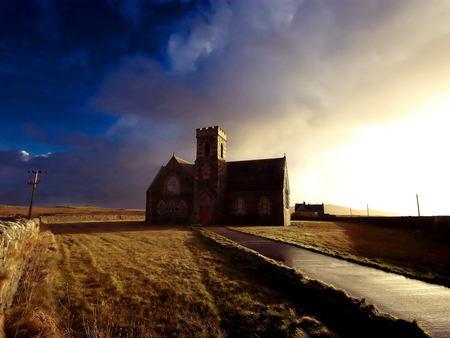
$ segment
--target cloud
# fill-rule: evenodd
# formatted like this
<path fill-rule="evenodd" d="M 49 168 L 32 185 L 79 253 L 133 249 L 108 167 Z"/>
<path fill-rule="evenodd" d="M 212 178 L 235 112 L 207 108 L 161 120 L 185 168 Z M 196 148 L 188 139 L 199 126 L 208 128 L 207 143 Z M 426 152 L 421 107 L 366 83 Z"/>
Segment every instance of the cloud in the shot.
<path fill-rule="evenodd" d="M 132 22 L 136 26 L 138 26 L 141 20 L 141 0 L 124 0 L 120 5 L 120 12 L 124 17 Z"/>
<path fill-rule="evenodd" d="M 44 144 L 63 144 L 71 150 L 42 156 L 28 155 L 7 150 L 1 151 L 0 159 L 8 162 L 5 177 L 19 179 L 18 168 L 25 173 L 34 165 L 49 171 L 47 188 L 41 187 L 48 201 L 117 206 L 122 202 L 131 207 L 144 206 L 145 190 L 160 166 L 165 164 L 174 151 L 181 157 L 192 162 L 195 158 L 195 128 L 219 125 L 228 133 L 228 160 L 236 160 L 282 156 L 287 154 L 294 200 L 320 202 L 340 194 L 332 191 L 341 189 L 337 159 L 344 156 L 336 149 L 347 144 L 359 127 L 402 117 L 429 99 L 450 91 L 450 46 L 447 42 L 450 37 L 450 5 L 441 1 L 427 1 L 375 0 L 368 2 L 349 0 L 331 1 L 280 1 L 250 0 L 246 1 L 211 1 L 210 6 L 194 4 L 175 20 L 161 21 L 162 25 L 147 32 L 147 41 L 158 44 L 158 53 L 152 54 L 145 50 L 124 53 L 118 64 L 108 70 L 84 109 L 113 115 L 118 119 L 105 134 L 93 136 L 80 132 L 53 133 L 51 137 L 37 127 L 25 127 L 27 135 Z M 145 27 L 148 2 L 129 0 L 110 5 L 136 27 Z M 61 65 L 69 68 L 94 64 L 94 54 L 78 47 L 61 59 Z M 19 185 L 9 190 L 11 194 L 19 190 Z M 163 35 L 153 34 L 159 30 L 165 31 Z M 315 182 L 313 190 L 307 186 Z"/>
<path fill-rule="evenodd" d="M 169 39 L 168 53 L 172 61 L 171 71 L 167 71 L 155 60 L 143 55 L 125 56 L 116 70 L 110 73 L 101 89 L 91 102 L 97 109 L 121 115 L 135 114 L 153 121 L 161 121 L 178 125 L 185 122 L 236 125 L 252 124 L 258 126 L 275 118 L 287 122 L 291 119 L 304 122 L 311 127 L 323 124 L 329 126 L 346 123 L 348 127 L 357 124 L 380 121 L 393 114 L 400 114 L 408 110 L 410 106 L 442 90 L 445 83 L 439 88 L 439 83 L 424 92 L 423 77 L 432 77 L 441 72 L 450 72 L 450 67 L 444 63 L 450 51 L 441 44 L 448 36 L 448 31 L 439 27 L 430 27 L 429 22 L 442 20 L 448 11 L 427 11 L 415 20 L 409 19 L 423 12 L 424 5 L 408 6 L 396 1 L 374 1 L 369 4 L 350 1 L 335 2 L 331 1 L 320 2 L 314 1 L 273 3 L 256 1 L 227 3 L 218 1 L 213 3 L 214 10 L 187 17 L 175 26 L 181 31 L 175 31 Z M 409 34 L 416 34 L 418 39 L 410 39 Z M 431 59 L 429 54 L 438 55 Z"/>
<path fill-rule="evenodd" d="M 229 159 L 282 156 L 286 151 L 295 185 L 300 184 L 300 176 L 318 166 L 326 158 L 321 155 L 345 143 L 350 137 L 354 128 L 403 116 L 419 105 L 436 96 L 450 91 L 450 66 L 447 61 L 450 56 L 450 48 L 447 43 L 450 33 L 446 18 L 450 13 L 450 6 L 442 2 L 410 2 L 381 0 L 368 2 L 349 1 L 290 1 L 282 2 L 260 1 L 231 2 L 219 1 L 212 2 L 212 9 L 187 16 L 175 24 L 166 49 L 171 61 L 170 69 L 163 68 L 156 60 L 141 54 L 124 57 L 118 67 L 107 76 L 99 91 L 89 103 L 98 110 L 148 121 L 149 125 L 163 124 L 180 143 L 192 142 L 192 146 L 180 147 L 192 154 L 194 150 L 192 139 L 195 128 L 220 124 L 229 134 Z M 175 141 L 161 145 L 169 155 Z M 147 142 L 156 142 L 156 138 L 148 137 Z"/>
<path fill-rule="evenodd" d="M 60 31 L 59 27 L 61 19 L 58 11 L 55 7 L 51 0 L 42 0 L 37 2 L 37 4 L 40 8 L 39 22 L 38 25 L 40 35 L 46 40 L 52 43 L 56 42 L 59 37 Z"/>

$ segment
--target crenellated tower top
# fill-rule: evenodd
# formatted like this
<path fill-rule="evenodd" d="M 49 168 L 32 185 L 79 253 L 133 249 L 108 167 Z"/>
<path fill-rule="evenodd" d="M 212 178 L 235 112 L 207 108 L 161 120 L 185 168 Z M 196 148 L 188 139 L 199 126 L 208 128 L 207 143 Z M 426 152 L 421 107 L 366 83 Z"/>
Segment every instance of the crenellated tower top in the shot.
<path fill-rule="evenodd" d="M 220 136 L 225 140 L 227 139 L 226 136 L 226 132 L 218 126 L 213 126 L 215 127 L 197 128 L 196 131 L 196 137 L 213 136 L 219 135 Z"/>

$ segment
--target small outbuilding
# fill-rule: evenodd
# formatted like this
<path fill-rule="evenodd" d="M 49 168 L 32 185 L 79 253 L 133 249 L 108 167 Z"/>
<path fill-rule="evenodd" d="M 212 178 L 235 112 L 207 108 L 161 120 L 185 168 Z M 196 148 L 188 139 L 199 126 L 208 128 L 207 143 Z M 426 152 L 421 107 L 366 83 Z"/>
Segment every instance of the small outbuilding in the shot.
<path fill-rule="evenodd" d="M 296 203 L 295 206 L 295 212 L 297 215 L 313 217 L 322 217 L 325 215 L 324 210 L 324 204 L 307 204 L 304 202 L 301 204 Z"/>

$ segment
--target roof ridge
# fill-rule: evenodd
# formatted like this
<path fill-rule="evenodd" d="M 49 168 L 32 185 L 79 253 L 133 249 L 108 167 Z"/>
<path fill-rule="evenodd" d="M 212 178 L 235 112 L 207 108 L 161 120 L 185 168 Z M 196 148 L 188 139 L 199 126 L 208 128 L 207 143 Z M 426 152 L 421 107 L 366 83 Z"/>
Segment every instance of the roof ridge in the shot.
<path fill-rule="evenodd" d="M 279 157 L 275 158 L 267 158 L 259 159 L 245 160 L 231 161 L 227 161 L 227 163 L 245 162 L 251 162 L 260 161 L 277 160 L 282 160 L 286 158 L 284 157 Z"/>
<path fill-rule="evenodd" d="M 187 161 L 176 156 L 174 156 L 175 158 L 178 162 L 182 162 L 186 164 L 190 164 L 192 165 L 194 164 Z"/>

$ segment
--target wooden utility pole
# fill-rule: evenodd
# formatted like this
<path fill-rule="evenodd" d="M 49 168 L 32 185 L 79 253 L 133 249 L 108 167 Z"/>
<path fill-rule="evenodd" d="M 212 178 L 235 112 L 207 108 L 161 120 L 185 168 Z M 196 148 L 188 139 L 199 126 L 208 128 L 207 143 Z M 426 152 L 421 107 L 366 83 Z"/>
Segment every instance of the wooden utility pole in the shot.
<path fill-rule="evenodd" d="M 32 173 L 35 175 L 33 181 L 27 181 L 26 184 L 31 185 L 33 186 L 32 191 L 31 200 L 29 210 L 28 218 L 31 218 L 32 207 L 33 205 L 34 197 L 36 186 L 36 185 L 41 183 L 41 181 L 37 179 L 38 175 L 38 174 L 47 173 L 46 171 L 39 170 L 37 171 L 28 171 L 28 173 Z"/>
<path fill-rule="evenodd" d="M 418 211 L 418 215 L 420 218 L 420 210 L 419 203 L 418 194 L 416 194 L 417 205 Z"/>

